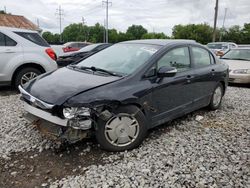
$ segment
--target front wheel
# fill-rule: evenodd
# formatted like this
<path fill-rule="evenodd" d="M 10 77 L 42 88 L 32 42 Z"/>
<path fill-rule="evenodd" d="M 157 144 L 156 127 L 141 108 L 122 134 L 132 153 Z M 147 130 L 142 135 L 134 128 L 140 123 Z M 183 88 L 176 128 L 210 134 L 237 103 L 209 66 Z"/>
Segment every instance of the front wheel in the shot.
<path fill-rule="evenodd" d="M 224 91 L 223 87 L 221 83 L 219 83 L 214 90 L 212 97 L 210 101 L 209 107 L 211 110 L 215 110 L 219 108 L 221 105 L 223 95 Z"/>
<path fill-rule="evenodd" d="M 108 121 L 98 120 L 98 126 L 96 132 L 96 138 L 99 143 L 103 149 L 110 151 L 121 151 L 133 149 L 139 146 L 142 142 L 147 132 L 147 128 L 145 116 L 141 110 L 135 106 L 125 106 L 120 108 L 114 112 L 114 114 Z"/>

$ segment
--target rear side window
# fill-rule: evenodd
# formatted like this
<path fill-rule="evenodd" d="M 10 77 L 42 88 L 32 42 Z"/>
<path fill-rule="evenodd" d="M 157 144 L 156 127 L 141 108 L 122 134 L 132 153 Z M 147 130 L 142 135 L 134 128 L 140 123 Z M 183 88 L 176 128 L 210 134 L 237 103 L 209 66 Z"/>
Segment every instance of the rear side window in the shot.
<path fill-rule="evenodd" d="M 45 39 L 44 39 L 37 33 L 21 32 L 15 32 L 15 33 L 24 38 L 40 46 L 47 47 L 49 47 L 49 45 L 46 41 Z"/>
<path fill-rule="evenodd" d="M 14 40 L 4 34 L 0 32 L 0 46 L 16 46 L 17 44 Z"/>
<path fill-rule="evenodd" d="M 79 43 L 78 46 L 80 48 L 82 48 L 86 46 L 87 45 L 83 43 Z"/>
<path fill-rule="evenodd" d="M 73 43 L 69 45 L 69 47 L 76 48 L 78 48 L 78 43 Z"/>
<path fill-rule="evenodd" d="M 196 47 L 192 47 L 193 58 L 195 66 L 200 67 L 202 67 L 207 66 L 211 64 L 210 55 L 210 53 L 206 50 L 202 48 Z"/>

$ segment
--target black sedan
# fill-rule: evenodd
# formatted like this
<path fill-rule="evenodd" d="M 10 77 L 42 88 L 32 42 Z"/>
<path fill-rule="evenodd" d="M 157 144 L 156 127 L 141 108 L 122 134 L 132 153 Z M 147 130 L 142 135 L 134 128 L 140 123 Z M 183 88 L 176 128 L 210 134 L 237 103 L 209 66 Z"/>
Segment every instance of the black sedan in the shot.
<path fill-rule="evenodd" d="M 135 148 L 142 142 L 149 129 L 206 106 L 213 110 L 219 108 L 228 83 L 228 66 L 220 62 L 215 55 L 206 48 L 196 42 L 185 40 L 139 40 L 137 41 L 129 41 L 116 44 L 78 63 L 37 77 L 22 87 L 19 87 L 28 117 L 34 121 L 39 128 L 59 138 L 74 142 L 94 134 L 102 148 L 111 151 L 121 151 Z"/>
<path fill-rule="evenodd" d="M 75 52 L 70 52 L 66 53 L 63 55 L 58 57 L 57 62 L 57 63 L 59 67 L 63 67 L 68 65 L 74 62 L 76 62 L 96 53 L 112 45 L 108 43 L 95 43 L 97 44 L 92 44 L 82 48 L 79 50 Z"/>

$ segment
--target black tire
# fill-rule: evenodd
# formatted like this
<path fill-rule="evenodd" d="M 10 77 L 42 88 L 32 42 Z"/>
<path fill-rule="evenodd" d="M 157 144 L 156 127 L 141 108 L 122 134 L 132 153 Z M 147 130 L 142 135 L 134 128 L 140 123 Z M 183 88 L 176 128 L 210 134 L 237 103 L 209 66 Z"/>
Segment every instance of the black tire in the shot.
<path fill-rule="evenodd" d="M 27 73 L 32 72 L 36 74 L 36 75 L 40 75 L 42 72 L 39 70 L 35 68 L 31 67 L 26 67 L 28 68 L 24 68 L 18 71 L 15 76 L 14 81 L 14 86 L 17 90 L 18 88 L 18 86 L 21 85 L 21 80 L 24 74 L 25 75 Z"/>
<path fill-rule="evenodd" d="M 215 88 L 213 92 L 213 94 L 211 98 L 209 106 L 208 106 L 210 110 L 215 110 L 219 108 L 220 108 L 222 100 L 223 95 L 224 93 L 224 89 L 222 84 L 220 83 L 218 83 L 218 84 Z M 216 91 L 219 89 L 221 93 L 220 100 L 219 102 L 215 102 L 215 99 Z"/>
<path fill-rule="evenodd" d="M 143 141 L 147 133 L 147 126 L 146 119 L 143 113 L 138 107 L 131 105 L 130 106 L 126 106 L 120 107 L 113 113 L 116 114 L 109 119 L 110 120 L 104 121 L 100 118 L 97 122 L 97 124 L 96 133 L 95 131 L 96 138 L 102 149 L 109 151 L 115 151 L 115 152 L 134 149 L 139 146 Z M 136 137 L 133 142 L 129 143 L 129 145 L 123 146 L 117 146 L 113 144 L 111 144 L 106 133 L 105 132 L 107 123 L 113 120 L 119 116 L 122 115 L 126 115 L 124 114 L 128 114 L 132 116 L 131 118 L 135 118 L 138 124 L 137 124 L 139 128 L 135 130 L 139 130 Z"/>

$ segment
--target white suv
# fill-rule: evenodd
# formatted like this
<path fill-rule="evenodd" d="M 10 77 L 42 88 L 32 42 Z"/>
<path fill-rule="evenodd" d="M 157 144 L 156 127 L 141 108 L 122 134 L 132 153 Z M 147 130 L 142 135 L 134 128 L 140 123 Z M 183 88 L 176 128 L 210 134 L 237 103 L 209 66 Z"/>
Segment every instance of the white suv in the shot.
<path fill-rule="evenodd" d="M 4 27 L 0 27 L 0 86 L 5 85 L 12 85 L 17 88 L 19 84 L 22 85 L 34 78 L 40 74 L 57 69 L 56 59 L 56 55 L 54 51 L 50 47 L 48 43 L 40 36 L 38 32 L 29 30 L 13 28 Z"/>

